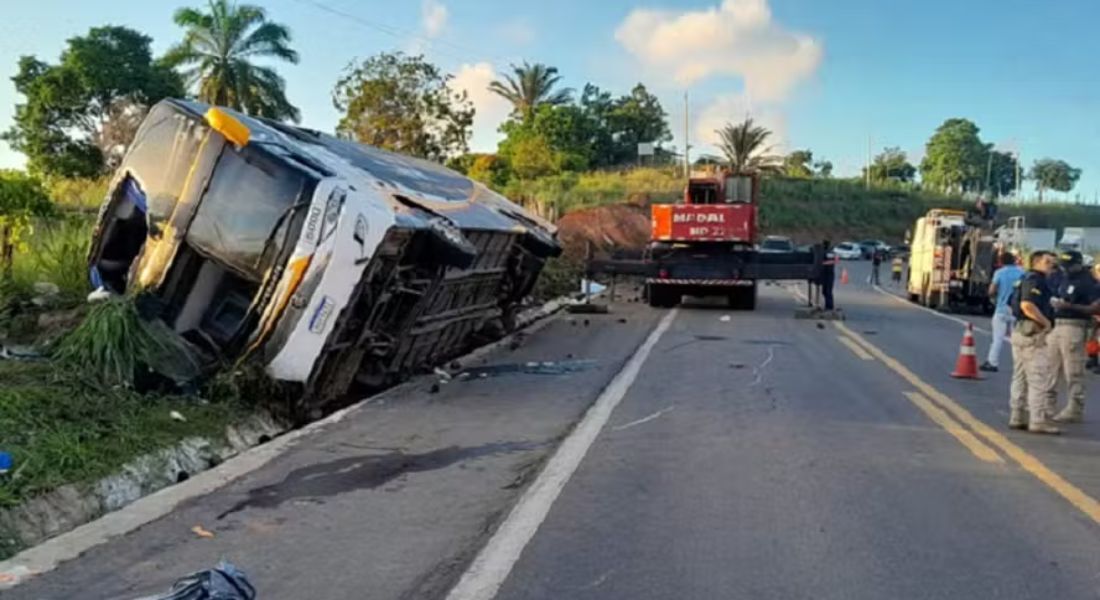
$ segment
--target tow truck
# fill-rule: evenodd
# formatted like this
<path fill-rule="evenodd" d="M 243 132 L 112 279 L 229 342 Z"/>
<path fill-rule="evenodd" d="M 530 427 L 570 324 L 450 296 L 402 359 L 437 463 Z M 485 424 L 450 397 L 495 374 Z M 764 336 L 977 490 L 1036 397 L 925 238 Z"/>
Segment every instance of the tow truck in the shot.
<path fill-rule="evenodd" d="M 786 252 L 760 252 L 756 245 L 758 237 L 760 177 L 758 173 L 740 173 L 719 171 L 691 174 L 681 203 L 657 204 L 651 207 L 651 239 L 640 258 L 588 259 L 586 266 L 587 277 L 624 275 L 644 278 L 646 299 L 652 307 L 669 308 L 679 305 L 684 295 L 699 297 L 714 296 L 725 297 L 731 309 L 753 310 L 756 304 L 759 282 L 765 280 L 787 280 L 818 281 L 821 271 L 825 248 L 818 246 Z"/>

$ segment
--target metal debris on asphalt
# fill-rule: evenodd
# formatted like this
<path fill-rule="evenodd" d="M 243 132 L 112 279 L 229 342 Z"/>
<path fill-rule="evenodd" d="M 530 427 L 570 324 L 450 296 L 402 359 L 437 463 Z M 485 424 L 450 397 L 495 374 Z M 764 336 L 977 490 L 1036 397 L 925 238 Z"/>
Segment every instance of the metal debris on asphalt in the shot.
<path fill-rule="evenodd" d="M 519 374 L 546 375 L 560 375 L 588 370 L 596 367 L 596 361 L 587 359 L 581 360 L 547 361 L 530 361 L 523 363 L 515 363 L 491 365 L 471 369 L 465 372 L 470 377 L 486 378 L 492 376 Z"/>

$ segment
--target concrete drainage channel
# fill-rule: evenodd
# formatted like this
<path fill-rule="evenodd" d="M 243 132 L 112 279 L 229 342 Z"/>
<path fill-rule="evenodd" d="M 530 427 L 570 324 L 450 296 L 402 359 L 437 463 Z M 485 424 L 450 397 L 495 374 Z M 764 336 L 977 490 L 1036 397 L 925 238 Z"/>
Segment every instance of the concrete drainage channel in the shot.
<path fill-rule="evenodd" d="M 294 431 L 266 414 L 258 414 L 227 430 L 224 439 L 191 438 L 173 447 L 138 458 L 116 473 L 90 485 L 66 485 L 17 507 L 0 511 L 0 536 L 14 536 L 26 549 L 7 561 L 0 561 L 0 590 L 15 586 L 27 578 L 48 571 L 112 537 L 122 535 L 171 512 L 181 502 L 210 492 L 262 466 L 289 448 L 297 440 L 329 424 L 339 421 L 358 408 L 390 393 L 423 383 L 426 375 L 385 390 Z M 569 302 L 563 297 L 532 308 L 518 315 L 516 332 L 457 359 L 460 363 L 468 364 L 522 336 L 534 333 Z"/>

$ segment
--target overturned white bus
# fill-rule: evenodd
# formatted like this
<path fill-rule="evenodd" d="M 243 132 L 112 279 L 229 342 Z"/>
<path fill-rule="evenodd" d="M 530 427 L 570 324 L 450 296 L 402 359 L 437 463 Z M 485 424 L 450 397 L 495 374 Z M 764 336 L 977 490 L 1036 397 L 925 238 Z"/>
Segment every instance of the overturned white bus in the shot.
<path fill-rule="evenodd" d="M 434 163 L 387 152 L 331 136 L 188 101 L 166 100 L 154 106 L 141 126 L 101 208 L 90 255 L 90 278 L 100 293 L 139 294 L 152 299 L 159 317 L 186 339 L 211 363 L 255 358 L 274 379 L 301 385 L 304 410 L 323 409 L 357 382 L 368 387 L 379 387 L 462 352 L 477 334 L 509 331 L 521 300 L 529 294 L 546 259 L 561 254 L 553 226 L 478 183 Z"/>

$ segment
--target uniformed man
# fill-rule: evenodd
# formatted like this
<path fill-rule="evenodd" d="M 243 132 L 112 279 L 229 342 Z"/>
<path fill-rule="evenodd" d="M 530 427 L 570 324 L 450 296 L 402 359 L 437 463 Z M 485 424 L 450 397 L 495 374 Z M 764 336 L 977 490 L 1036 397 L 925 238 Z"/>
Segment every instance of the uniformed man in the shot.
<path fill-rule="evenodd" d="M 1047 336 L 1054 326 L 1053 321 L 1054 315 L 1051 303 L 1052 294 L 1046 279 L 1056 268 L 1056 257 L 1052 252 L 1038 251 L 1030 256 L 1028 273 L 1018 282 L 1016 291 L 1013 296 L 1013 304 L 1016 320 L 1011 337 L 1013 360 L 1013 374 L 1010 392 L 1010 414 L 1009 427 L 1044 434 L 1057 434 L 1061 431 L 1052 423 L 1050 398 L 1055 386 L 1056 380 L 1047 345 Z"/>
<path fill-rule="evenodd" d="M 1082 421 L 1085 396 L 1085 376 L 1086 344 L 1089 334 L 1093 315 L 1100 313 L 1100 304 L 1094 279 L 1089 271 L 1084 267 L 1082 255 L 1074 250 L 1060 254 L 1062 273 L 1053 292 L 1052 305 L 1054 309 L 1055 326 L 1048 339 L 1052 365 L 1057 377 L 1065 380 L 1067 391 L 1067 404 L 1061 411 L 1054 415 L 1053 420 L 1062 423 L 1076 423 Z M 1052 412 L 1057 403 L 1057 385 L 1050 398 Z"/>
<path fill-rule="evenodd" d="M 826 310 L 834 310 L 833 288 L 835 277 L 835 267 L 837 262 L 837 258 L 830 241 L 826 239 L 822 242 L 823 246 L 824 256 L 820 278 L 819 282 L 824 300 Z"/>

